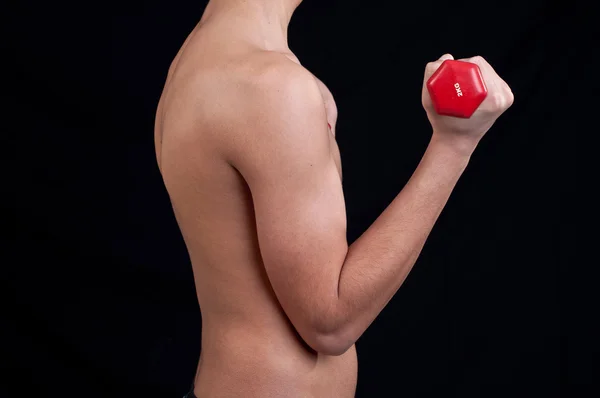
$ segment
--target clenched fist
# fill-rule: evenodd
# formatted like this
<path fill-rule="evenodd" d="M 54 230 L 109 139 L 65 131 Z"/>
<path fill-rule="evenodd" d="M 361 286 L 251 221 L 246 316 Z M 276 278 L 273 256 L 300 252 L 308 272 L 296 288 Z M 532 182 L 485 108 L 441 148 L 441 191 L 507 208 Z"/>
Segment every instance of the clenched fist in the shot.
<path fill-rule="evenodd" d="M 422 103 L 433 129 L 433 134 L 439 139 L 466 151 L 473 150 L 479 141 L 490 128 L 498 117 L 512 105 L 514 98 L 512 91 L 505 81 L 499 77 L 490 64 L 483 58 L 479 56 L 458 60 L 473 63 L 479 66 L 488 92 L 487 96 L 470 118 L 466 119 L 449 116 L 443 116 L 436 113 L 426 86 L 427 81 L 445 60 L 453 60 L 452 54 L 445 54 L 437 60 L 426 65 L 422 92 Z"/>

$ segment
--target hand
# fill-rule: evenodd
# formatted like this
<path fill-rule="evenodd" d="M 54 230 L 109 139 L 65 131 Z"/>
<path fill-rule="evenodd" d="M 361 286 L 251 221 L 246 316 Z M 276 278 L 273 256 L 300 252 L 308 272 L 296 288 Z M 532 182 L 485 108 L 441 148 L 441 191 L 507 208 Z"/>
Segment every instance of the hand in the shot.
<path fill-rule="evenodd" d="M 426 67 L 422 92 L 422 103 L 432 127 L 435 138 L 464 150 L 472 152 L 479 141 L 490 128 L 501 114 L 512 105 L 514 98 L 513 93 L 505 81 L 501 79 L 488 62 L 480 56 L 459 60 L 477 64 L 481 71 L 488 92 L 487 96 L 472 116 L 468 119 L 438 115 L 435 111 L 428 91 L 425 84 L 429 78 L 441 65 L 444 60 L 453 59 L 452 55 L 446 54 L 436 61 L 428 63 Z"/>

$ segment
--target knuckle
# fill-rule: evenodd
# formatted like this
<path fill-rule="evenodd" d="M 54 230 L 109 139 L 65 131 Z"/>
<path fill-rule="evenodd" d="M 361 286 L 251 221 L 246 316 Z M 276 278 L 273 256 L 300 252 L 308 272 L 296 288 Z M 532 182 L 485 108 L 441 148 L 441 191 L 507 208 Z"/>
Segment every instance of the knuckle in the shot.
<path fill-rule="evenodd" d="M 494 108 L 499 109 L 500 109 L 504 108 L 506 101 L 506 100 L 503 94 L 496 92 L 498 93 L 494 93 L 492 97 L 492 102 L 494 106 Z"/>
<path fill-rule="evenodd" d="M 514 102 L 514 96 L 511 91 L 511 93 L 509 93 L 507 101 L 507 107 L 513 106 L 512 105 Z"/>
<path fill-rule="evenodd" d="M 511 101 L 512 103 L 515 99 L 515 95 L 509 87 L 508 92 L 508 94 Z"/>
<path fill-rule="evenodd" d="M 478 65 L 482 65 L 486 62 L 484 58 L 481 56 L 478 55 L 471 58 L 470 59 L 471 62 L 476 64 Z"/>

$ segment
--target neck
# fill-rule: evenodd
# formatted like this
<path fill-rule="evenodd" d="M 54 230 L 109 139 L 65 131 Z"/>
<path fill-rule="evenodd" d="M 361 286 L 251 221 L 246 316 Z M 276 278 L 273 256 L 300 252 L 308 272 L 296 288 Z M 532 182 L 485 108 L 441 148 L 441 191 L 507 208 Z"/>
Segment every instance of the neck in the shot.
<path fill-rule="evenodd" d="M 302 0 L 210 0 L 205 9 L 200 23 L 203 24 L 209 21 L 226 24 L 228 31 L 234 32 L 245 40 L 269 51 L 289 51 L 287 36 L 288 27 L 293 13 Z"/>

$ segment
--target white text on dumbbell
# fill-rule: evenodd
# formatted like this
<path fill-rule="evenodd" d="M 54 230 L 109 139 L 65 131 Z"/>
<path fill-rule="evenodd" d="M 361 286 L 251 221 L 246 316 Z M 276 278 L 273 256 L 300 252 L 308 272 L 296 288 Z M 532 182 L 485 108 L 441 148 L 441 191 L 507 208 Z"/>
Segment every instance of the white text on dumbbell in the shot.
<path fill-rule="evenodd" d="M 463 96 L 462 91 L 461 91 L 459 83 L 455 83 L 454 86 L 456 90 L 457 94 L 458 98 L 459 97 Z"/>

